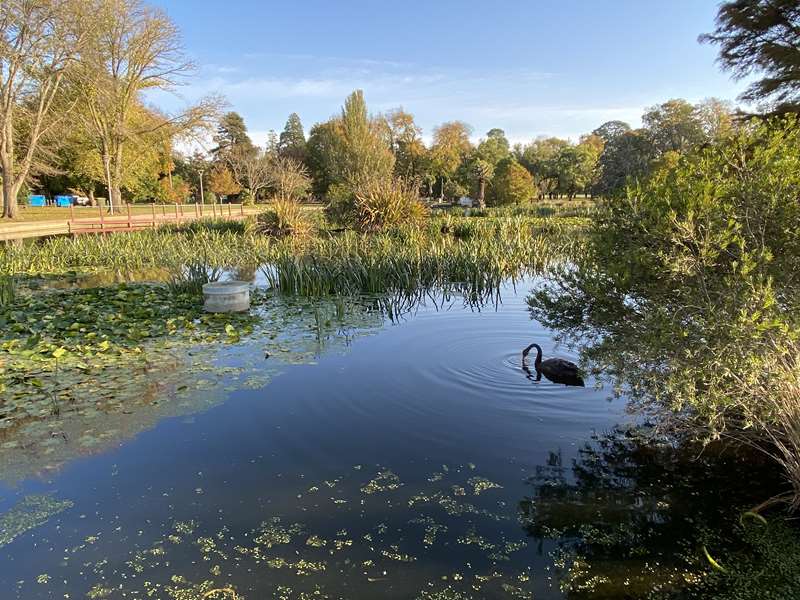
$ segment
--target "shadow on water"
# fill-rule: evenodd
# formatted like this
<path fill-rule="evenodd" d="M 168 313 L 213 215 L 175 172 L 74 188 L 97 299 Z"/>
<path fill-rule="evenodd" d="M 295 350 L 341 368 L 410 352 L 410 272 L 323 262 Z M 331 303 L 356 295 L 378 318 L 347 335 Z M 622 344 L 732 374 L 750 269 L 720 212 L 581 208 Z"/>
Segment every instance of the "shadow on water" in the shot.
<path fill-rule="evenodd" d="M 704 543 L 713 549 L 730 548 L 730 534 L 739 526 L 741 514 L 762 501 L 765 495 L 779 490 L 780 474 L 777 466 L 760 453 L 716 443 L 704 447 L 687 439 L 659 437 L 650 427 L 616 427 L 586 443 L 572 460 L 565 460 L 560 451 L 550 451 L 547 462 L 538 466 L 527 482 L 531 492 L 518 503 L 520 521 L 527 534 L 541 545 L 546 539 L 557 542 L 553 553 L 563 591 L 571 598 L 640 598 L 655 590 L 665 592 L 682 589 L 689 582 L 706 576 L 712 570 L 701 549 Z"/>

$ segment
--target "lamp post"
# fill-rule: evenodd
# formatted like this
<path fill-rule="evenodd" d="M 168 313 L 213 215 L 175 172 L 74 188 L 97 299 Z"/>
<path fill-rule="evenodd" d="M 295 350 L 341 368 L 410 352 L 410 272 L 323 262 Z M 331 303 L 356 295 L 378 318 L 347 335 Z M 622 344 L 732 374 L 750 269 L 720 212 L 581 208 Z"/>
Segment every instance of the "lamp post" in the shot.
<path fill-rule="evenodd" d="M 203 182 L 203 177 L 204 169 L 199 169 L 200 182 L 200 186 L 201 204 L 204 204 Z"/>

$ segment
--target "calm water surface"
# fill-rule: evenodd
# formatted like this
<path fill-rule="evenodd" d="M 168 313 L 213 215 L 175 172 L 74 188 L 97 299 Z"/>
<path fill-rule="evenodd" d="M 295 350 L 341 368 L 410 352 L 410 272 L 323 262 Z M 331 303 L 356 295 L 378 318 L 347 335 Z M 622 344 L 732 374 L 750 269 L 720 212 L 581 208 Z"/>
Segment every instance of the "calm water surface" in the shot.
<path fill-rule="evenodd" d="M 202 598 L 207 591 L 232 585 L 245 599 L 318 597 L 345 598 L 486 597 L 561 598 L 550 555 L 555 543 L 529 537 L 517 518 L 520 502 L 531 492 L 525 481 L 556 455 L 567 465 L 590 436 L 627 420 L 622 401 L 608 401 L 608 390 L 568 387 L 530 380 L 520 368 L 519 353 L 529 343 L 538 342 L 547 354 L 576 359 L 565 348 L 554 348 L 550 333 L 531 321 L 524 300 L 533 282 L 504 287 L 501 304 L 472 310 L 457 298 L 436 308 L 431 301 L 394 323 L 386 322 L 368 335 L 354 337 L 344 351 L 321 348 L 314 364 L 287 365 L 264 387 L 227 392 L 225 401 L 202 413 L 166 419 L 109 450 L 75 459 L 48 475 L 0 486 L 0 511 L 12 510 L 25 496 L 51 494 L 52 501 L 66 502 L 50 515 L 27 515 L 36 522 L 0 549 L 0 598 Z M 243 344 L 219 359 L 231 363 L 260 356 L 261 348 Z M 264 361 L 264 368 L 279 366 L 274 356 Z"/>

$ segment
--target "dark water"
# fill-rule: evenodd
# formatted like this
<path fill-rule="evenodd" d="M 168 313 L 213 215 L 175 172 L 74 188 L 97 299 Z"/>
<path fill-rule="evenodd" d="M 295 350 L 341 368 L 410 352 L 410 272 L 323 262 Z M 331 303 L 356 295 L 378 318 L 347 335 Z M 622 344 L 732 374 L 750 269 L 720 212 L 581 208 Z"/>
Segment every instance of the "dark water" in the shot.
<path fill-rule="evenodd" d="M 0 512 L 11 510 L 26 496 L 52 494 L 51 501 L 68 502 L 45 510 L 0 550 L 0 598 L 194 598 L 230 585 L 244 598 L 464 598 L 562 598 L 551 557 L 556 542 L 531 536 L 519 518 L 520 503 L 531 493 L 529 478 L 555 458 L 567 465 L 590 436 L 628 420 L 621 400 L 613 401 L 589 379 L 584 389 L 530 381 L 520 367 L 519 351 L 537 341 L 548 355 L 577 358 L 554 346 L 550 334 L 530 319 L 523 299 L 534 282 L 504 288 L 500 305 L 469 309 L 458 298 L 437 308 L 430 302 L 394 323 L 386 322 L 370 335 L 355 337 L 344 352 L 321 349 L 315 364 L 285 365 L 266 387 L 231 391 L 224 402 L 197 414 L 166 419 L 108 451 L 76 459 L 47 474 L 0 487 Z M 235 364 L 261 351 L 244 343 L 220 359 Z M 204 596 L 231 599 L 229 591 Z M 274 357 L 264 362 L 275 369 Z"/>

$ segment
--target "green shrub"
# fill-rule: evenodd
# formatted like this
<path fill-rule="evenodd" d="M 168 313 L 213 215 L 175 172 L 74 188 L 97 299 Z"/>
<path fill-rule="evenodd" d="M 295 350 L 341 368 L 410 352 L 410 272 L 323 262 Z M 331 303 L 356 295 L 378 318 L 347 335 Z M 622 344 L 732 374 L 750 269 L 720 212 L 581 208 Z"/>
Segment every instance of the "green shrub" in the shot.
<path fill-rule="evenodd" d="M 533 179 L 528 170 L 516 161 L 512 159 L 505 159 L 499 164 L 490 187 L 487 199 L 491 206 L 500 206 L 512 204 L 520 204 L 530 202 L 534 196 Z"/>

